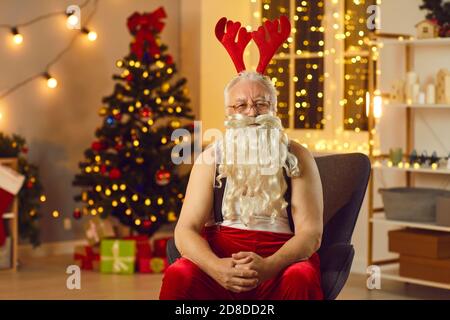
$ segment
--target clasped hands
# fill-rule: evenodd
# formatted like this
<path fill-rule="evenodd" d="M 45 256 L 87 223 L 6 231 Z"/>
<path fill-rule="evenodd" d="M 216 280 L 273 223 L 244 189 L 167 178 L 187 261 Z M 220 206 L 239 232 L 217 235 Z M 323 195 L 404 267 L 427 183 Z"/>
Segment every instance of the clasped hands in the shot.
<path fill-rule="evenodd" d="M 232 254 L 232 257 L 225 258 L 221 258 L 216 271 L 213 276 L 218 283 L 228 290 L 238 293 L 252 290 L 258 286 L 261 283 L 275 276 L 277 271 L 269 257 L 264 258 L 254 252 L 243 251 Z"/>

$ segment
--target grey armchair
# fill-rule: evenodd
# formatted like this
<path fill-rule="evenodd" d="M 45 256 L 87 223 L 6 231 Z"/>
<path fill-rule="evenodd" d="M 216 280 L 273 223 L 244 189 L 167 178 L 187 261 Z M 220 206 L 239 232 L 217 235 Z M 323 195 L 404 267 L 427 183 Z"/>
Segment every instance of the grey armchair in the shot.
<path fill-rule="evenodd" d="M 324 206 L 324 227 L 321 247 L 318 252 L 321 263 L 321 273 L 322 287 L 325 299 L 332 300 L 336 298 L 344 286 L 348 278 L 353 260 L 354 250 L 351 239 L 361 207 L 367 187 L 370 175 L 371 167 L 369 159 L 366 155 L 359 153 L 349 153 L 323 156 L 315 158 L 320 174 L 323 188 Z M 167 244 L 167 256 L 170 264 L 174 262 L 180 255 L 172 238 Z"/>

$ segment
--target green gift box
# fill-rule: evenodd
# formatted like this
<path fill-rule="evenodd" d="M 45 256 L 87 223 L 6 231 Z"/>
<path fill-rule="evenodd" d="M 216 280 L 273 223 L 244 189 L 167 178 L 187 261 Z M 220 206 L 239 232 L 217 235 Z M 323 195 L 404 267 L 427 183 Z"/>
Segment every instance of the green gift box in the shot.
<path fill-rule="evenodd" d="M 100 272 L 105 273 L 132 274 L 135 270 L 135 251 L 136 245 L 135 240 L 104 239 L 101 241 L 100 260 Z"/>

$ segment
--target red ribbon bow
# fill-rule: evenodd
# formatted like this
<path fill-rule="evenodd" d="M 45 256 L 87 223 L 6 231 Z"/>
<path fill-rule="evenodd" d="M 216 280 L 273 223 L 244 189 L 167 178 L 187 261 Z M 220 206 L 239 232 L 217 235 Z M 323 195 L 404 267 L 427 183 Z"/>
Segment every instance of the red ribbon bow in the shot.
<path fill-rule="evenodd" d="M 141 60 L 145 52 L 147 52 L 152 55 L 159 54 L 160 50 L 158 45 L 154 37 L 155 33 L 160 33 L 165 26 L 164 22 L 160 21 L 163 18 L 167 17 L 166 13 L 163 7 L 161 7 L 150 13 L 140 14 L 136 12 L 128 18 L 127 23 L 128 28 L 133 35 L 135 35 L 135 41 L 130 46 L 131 51 Z"/>

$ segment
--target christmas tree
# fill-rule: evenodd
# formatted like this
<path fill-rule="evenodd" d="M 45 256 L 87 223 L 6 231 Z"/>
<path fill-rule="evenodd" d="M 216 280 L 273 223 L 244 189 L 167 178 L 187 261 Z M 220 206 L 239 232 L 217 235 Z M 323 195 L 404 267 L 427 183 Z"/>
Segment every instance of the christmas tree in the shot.
<path fill-rule="evenodd" d="M 0 158 L 17 158 L 18 163 L 18 172 L 25 177 L 25 182 L 18 194 L 19 203 L 18 207 L 19 229 L 19 234 L 22 239 L 27 240 L 35 247 L 40 245 L 40 231 L 39 220 L 43 214 L 41 211 L 41 203 L 46 201 L 46 197 L 43 192 L 43 186 L 40 179 L 38 167 L 27 160 L 28 147 L 24 138 L 18 134 L 8 135 L 0 132 Z M 0 223 L 0 228 L 4 227 Z M 2 213 L 0 211 L 0 220 Z"/>
<path fill-rule="evenodd" d="M 164 26 L 162 19 L 166 17 L 165 10 L 161 7 L 151 13 L 143 14 L 135 13 L 128 18 L 127 25 L 134 38 L 130 46 L 130 53 L 116 63 L 122 74 L 112 76 L 116 81 L 112 95 L 103 98 L 103 105 L 98 112 L 103 118 L 102 126 L 95 131 L 96 139 L 84 154 L 86 159 L 78 164 L 82 172 L 75 176 L 73 184 L 82 188 L 81 193 L 75 196 L 75 200 L 83 203 L 83 207 L 74 210 L 74 217 L 79 218 L 84 215 L 98 215 L 103 218 L 110 216 L 118 218 L 120 222 L 143 234 L 152 235 L 162 224 L 175 221 L 181 208 L 188 179 L 188 175 L 181 175 L 177 167 L 172 161 L 172 148 L 177 144 L 191 142 L 190 135 L 193 131 L 192 116 L 187 93 L 185 78 L 174 79 L 177 70 L 171 55 L 166 53 L 168 47 L 160 42 L 160 34 Z M 186 129 L 189 136 L 187 140 L 183 139 L 171 140 L 172 131 L 179 128 Z"/>

